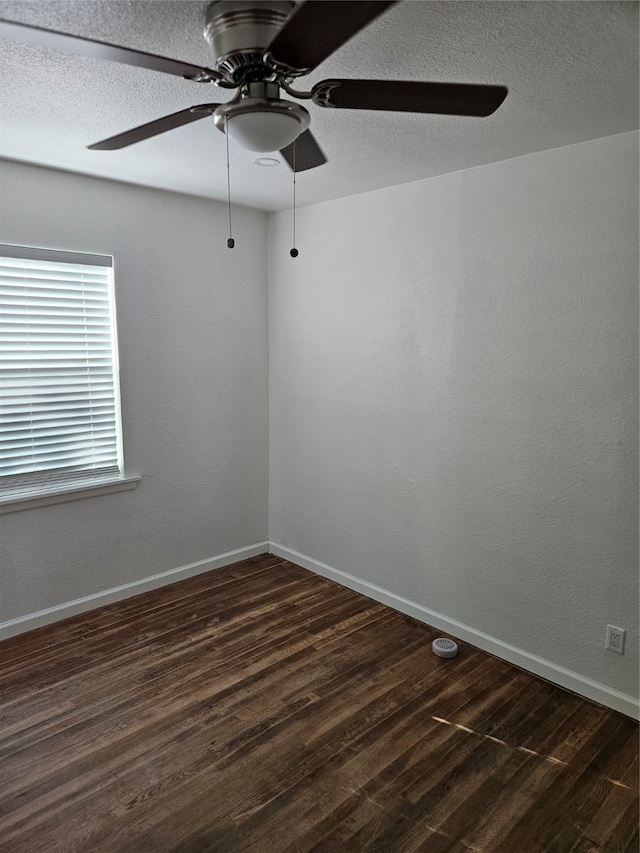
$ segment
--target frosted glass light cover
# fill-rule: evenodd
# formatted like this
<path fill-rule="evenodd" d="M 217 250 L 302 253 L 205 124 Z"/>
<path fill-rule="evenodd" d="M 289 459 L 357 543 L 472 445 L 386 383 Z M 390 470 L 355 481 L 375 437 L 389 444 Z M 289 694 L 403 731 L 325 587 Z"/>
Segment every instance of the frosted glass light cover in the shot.
<path fill-rule="evenodd" d="M 229 117 L 227 123 L 227 130 L 229 137 L 246 149 L 258 152 L 269 152 L 281 150 L 295 140 L 302 131 L 304 127 L 296 116 L 289 114 L 270 111 L 253 111 Z"/>

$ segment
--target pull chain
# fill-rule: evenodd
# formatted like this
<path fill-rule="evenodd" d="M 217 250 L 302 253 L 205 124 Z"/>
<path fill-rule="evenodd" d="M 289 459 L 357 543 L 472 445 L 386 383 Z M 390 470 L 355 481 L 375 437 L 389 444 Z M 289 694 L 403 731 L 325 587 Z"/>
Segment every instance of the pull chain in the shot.
<path fill-rule="evenodd" d="M 232 234 L 231 207 L 230 182 L 229 148 L 228 125 L 228 116 L 225 116 L 225 126 L 226 148 L 227 183 L 228 195 L 228 210 L 229 232 L 229 237 L 227 241 L 227 248 L 233 248 L 235 244 Z"/>
<path fill-rule="evenodd" d="M 290 251 L 290 255 L 294 258 L 298 256 L 298 251 L 295 246 L 296 240 L 296 224 L 295 220 L 296 208 L 296 140 L 293 144 L 292 160 L 293 164 L 293 247 Z"/>

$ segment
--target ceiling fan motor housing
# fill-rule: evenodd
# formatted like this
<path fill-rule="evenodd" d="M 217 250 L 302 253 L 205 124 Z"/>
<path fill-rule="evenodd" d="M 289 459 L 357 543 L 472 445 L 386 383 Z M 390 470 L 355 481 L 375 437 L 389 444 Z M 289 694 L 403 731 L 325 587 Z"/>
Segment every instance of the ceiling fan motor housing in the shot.
<path fill-rule="evenodd" d="M 229 80 L 235 82 L 243 82 L 248 72 L 253 69 L 261 69 L 264 50 L 276 36 L 294 9 L 296 4 L 290 0 L 215 0 L 207 9 L 204 37 L 213 50 L 215 58 L 215 68 Z"/>

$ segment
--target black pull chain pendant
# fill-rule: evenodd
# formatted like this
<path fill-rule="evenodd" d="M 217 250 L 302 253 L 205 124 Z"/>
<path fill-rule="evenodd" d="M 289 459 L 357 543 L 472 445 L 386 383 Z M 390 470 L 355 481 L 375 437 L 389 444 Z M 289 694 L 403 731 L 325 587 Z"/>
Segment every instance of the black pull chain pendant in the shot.
<path fill-rule="evenodd" d="M 227 241 L 227 247 L 231 249 L 235 247 L 235 242 L 232 236 L 231 207 L 230 180 L 229 153 L 228 121 L 228 115 L 225 119 L 226 154 L 227 178 L 228 200 L 228 211 L 229 233 L 229 237 Z"/>
<path fill-rule="evenodd" d="M 293 247 L 290 251 L 290 256 L 293 258 L 297 257 L 299 253 L 295 247 L 296 239 L 295 217 L 296 213 L 296 142 L 294 139 L 292 155 L 293 177 Z"/>

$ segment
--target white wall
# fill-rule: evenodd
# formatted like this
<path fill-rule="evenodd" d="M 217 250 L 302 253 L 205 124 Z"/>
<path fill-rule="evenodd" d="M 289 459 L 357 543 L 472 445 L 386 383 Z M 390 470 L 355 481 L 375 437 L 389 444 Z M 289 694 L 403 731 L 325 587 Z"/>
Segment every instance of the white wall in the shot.
<path fill-rule="evenodd" d="M 0 516 L 0 622 L 11 620 L 267 539 L 268 416 L 267 381 L 266 214 L 239 208 L 234 211 L 235 250 L 226 249 L 226 208 L 222 204 L 4 161 L 1 174 L 0 241 L 114 255 L 126 468 L 144 477 L 136 490 Z"/>
<path fill-rule="evenodd" d="M 470 637 L 488 635 L 525 663 L 538 658 L 615 693 L 637 695 L 638 643 L 637 391 L 638 185 L 637 134 L 631 133 L 552 150 L 475 169 L 300 209 L 297 220 L 299 258 L 289 259 L 291 212 L 270 216 L 270 538 L 284 552 L 307 556 L 309 565 L 348 573 L 359 589 L 378 588 L 471 629 Z M 627 653 L 622 657 L 604 649 L 606 623 L 627 628 Z"/>
<path fill-rule="evenodd" d="M 270 216 L 270 537 L 274 545 L 320 571 L 343 570 L 346 582 L 427 616 L 433 624 L 467 627 L 471 638 L 494 637 L 497 651 L 534 669 L 537 658 L 577 677 L 576 687 L 602 685 L 601 701 L 638 692 L 637 367 L 637 134 L 625 134 L 298 210 L 298 259 L 289 258 L 291 213 Z M 235 211 L 236 250 L 227 251 L 225 206 L 197 199 L 6 162 L 0 176 L 0 241 L 115 254 L 126 466 L 144 477 L 137 490 L 0 516 L 0 623 L 263 541 L 267 531 L 267 379 L 266 216 L 243 208 Z M 622 658 L 602 649 L 606 623 L 628 628 L 627 653 Z"/>

